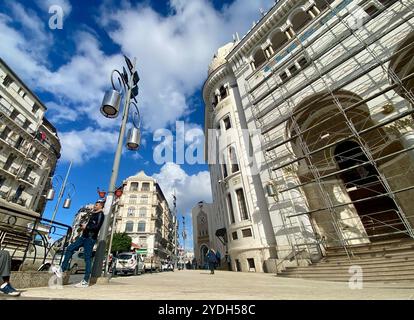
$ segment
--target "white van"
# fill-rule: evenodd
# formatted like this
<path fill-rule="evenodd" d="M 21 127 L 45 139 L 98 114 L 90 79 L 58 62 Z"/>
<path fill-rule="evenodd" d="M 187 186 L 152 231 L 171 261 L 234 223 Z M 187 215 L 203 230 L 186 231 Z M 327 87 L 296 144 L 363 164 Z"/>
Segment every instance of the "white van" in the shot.
<path fill-rule="evenodd" d="M 129 252 L 125 252 L 127 253 L 122 253 L 117 255 L 115 265 L 114 275 L 121 274 L 128 274 L 133 273 L 131 274 L 136 275 L 141 274 L 145 272 L 144 260 L 140 254 Z"/>

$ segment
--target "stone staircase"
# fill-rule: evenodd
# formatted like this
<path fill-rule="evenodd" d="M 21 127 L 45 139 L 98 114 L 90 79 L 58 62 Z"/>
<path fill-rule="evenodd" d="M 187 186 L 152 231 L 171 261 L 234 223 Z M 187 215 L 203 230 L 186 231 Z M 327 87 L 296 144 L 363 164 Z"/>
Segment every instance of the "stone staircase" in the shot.
<path fill-rule="evenodd" d="M 327 250 L 325 257 L 318 262 L 305 267 L 288 267 L 278 275 L 286 277 L 330 281 L 348 282 L 354 272 L 349 272 L 351 266 L 360 266 L 362 269 L 364 282 L 401 282 L 414 281 L 414 240 L 405 239 L 403 240 L 392 240 L 380 242 L 376 242 L 368 245 L 353 246 L 350 253 L 351 259 L 349 259 L 343 247 L 331 248 Z"/>

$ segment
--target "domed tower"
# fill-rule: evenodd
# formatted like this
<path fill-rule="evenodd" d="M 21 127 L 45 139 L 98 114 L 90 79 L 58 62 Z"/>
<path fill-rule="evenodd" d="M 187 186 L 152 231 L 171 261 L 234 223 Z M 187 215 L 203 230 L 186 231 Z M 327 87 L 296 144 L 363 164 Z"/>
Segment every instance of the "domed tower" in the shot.
<path fill-rule="evenodd" d="M 253 271 L 261 272 L 266 271 L 263 267 L 266 260 L 275 256 L 275 249 L 274 238 L 263 190 L 259 177 L 251 165 L 252 161 L 249 151 L 252 147 L 250 134 L 244 116 L 240 94 L 235 76 L 226 58 L 237 43 L 233 42 L 219 48 L 208 68 L 208 77 L 203 88 L 203 96 L 205 104 L 205 156 L 208 163 L 211 178 L 214 209 L 218 213 L 219 226 L 221 225 L 226 228 L 227 236 L 227 249 L 233 271 Z"/>

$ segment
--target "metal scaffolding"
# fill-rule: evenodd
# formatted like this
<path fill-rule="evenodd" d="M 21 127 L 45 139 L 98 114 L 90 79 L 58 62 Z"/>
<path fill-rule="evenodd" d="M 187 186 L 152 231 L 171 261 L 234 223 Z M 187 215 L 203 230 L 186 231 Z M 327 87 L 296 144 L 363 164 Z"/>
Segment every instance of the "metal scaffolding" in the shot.
<path fill-rule="evenodd" d="M 262 132 L 262 146 L 269 183 L 275 186 L 277 193 L 274 203 L 287 203 L 278 209 L 282 225 L 273 227 L 280 229 L 297 229 L 287 235 L 290 246 L 295 247 L 313 245 L 319 242 L 315 238 L 304 236 L 304 229 L 310 228 L 314 235 L 322 236 L 329 246 L 343 246 L 349 257 L 353 245 L 375 241 L 399 238 L 414 238 L 414 215 L 410 209 L 410 199 L 414 194 L 414 137 L 411 142 L 402 139 L 414 132 L 413 114 L 414 110 L 414 15 L 412 11 L 413 1 L 382 1 L 383 6 L 360 21 L 358 28 L 349 23 L 352 12 L 326 1 L 327 7 L 307 25 L 294 35 L 284 48 L 295 44 L 295 50 L 290 51 L 291 58 L 279 61 L 267 69 L 269 74 L 259 81 L 253 76 L 247 78 L 245 84 L 255 124 Z M 289 76 L 283 79 L 280 75 L 296 57 L 306 60 L 306 64 L 296 64 Z M 323 64 L 331 50 L 338 50 L 338 57 L 327 64 Z M 312 40 L 304 41 L 303 35 L 319 32 Z M 390 36 L 397 33 L 404 36 L 399 42 Z M 387 22 L 387 26 L 382 28 L 375 27 Z"/>

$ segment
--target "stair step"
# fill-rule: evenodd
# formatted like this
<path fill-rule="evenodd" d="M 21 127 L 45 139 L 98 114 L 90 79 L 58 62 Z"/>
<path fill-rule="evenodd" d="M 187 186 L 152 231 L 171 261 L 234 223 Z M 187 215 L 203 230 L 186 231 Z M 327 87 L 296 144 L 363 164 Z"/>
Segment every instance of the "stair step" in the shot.
<path fill-rule="evenodd" d="M 414 244 L 409 245 L 401 246 L 397 248 L 371 248 L 373 249 L 366 248 L 365 250 L 359 249 L 361 250 L 354 250 L 352 249 L 348 251 L 351 256 L 353 254 L 359 256 L 375 254 L 382 254 L 394 252 L 399 252 L 410 251 L 414 250 Z M 331 252 L 327 251 L 326 255 L 332 257 L 336 257 L 347 256 L 346 252 L 345 251 L 341 252 Z"/>
<path fill-rule="evenodd" d="M 348 270 L 352 265 L 332 266 L 324 266 L 312 265 L 307 267 L 287 267 L 283 272 L 299 271 L 308 270 L 313 272 L 322 271 Z M 393 270 L 393 271 L 402 269 L 413 270 L 414 272 L 414 261 L 410 263 L 387 264 L 377 265 L 362 265 L 363 270 L 382 270 L 380 269 L 389 270 Z"/>
<path fill-rule="evenodd" d="M 338 274 L 331 274 L 333 273 L 323 274 L 312 273 L 306 274 L 285 274 L 283 273 L 279 274 L 287 277 L 304 278 L 327 279 L 350 279 L 353 275 L 348 273 Z M 374 279 L 380 279 L 378 280 L 385 279 L 414 279 L 414 272 L 408 272 L 406 273 L 400 273 L 397 275 L 390 273 L 383 273 L 369 274 L 363 273 L 363 280 Z"/>
<path fill-rule="evenodd" d="M 390 240 L 378 242 L 375 242 L 367 244 L 353 245 L 350 249 L 357 251 L 362 249 L 363 250 L 367 248 L 376 248 L 380 247 L 389 248 L 398 248 L 399 246 L 410 245 L 414 245 L 414 240 L 404 239 L 405 240 L 400 239 L 396 239 L 394 240 Z M 341 246 L 337 246 L 339 247 L 331 247 L 327 248 L 327 252 L 332 252 L 330 253 L 339 252 L 343 252 L 345 251 L 343 247 Z"/>
<path fill-rule="evenodd" d="M 313 275 L 311 274 L 326 275 L 332 275 L 343 274 L 350 275 L 349 271 L 349 268 L 344 269 L 340 270 L 286 270 L 282 273 L 290 274 Z M 414 270 L 411 266 L 410 268 L 383 269 L 377 270 L 379 269 L 367 269 L 363 268 L 362 271 L 364 275 L 381 274 L 396 274 L 403 275 L 410 274 L 414 275 Z"/>
<path fill-rule="evenodd" d="M 362 263 L 369 262 L 392 261 L 399 261 L 414 260 L 414 253 L 402 253 L 400 254 L 388 254 L 383 256 L 371 257 L 363 257 L 365 258 L 357 257 L 352 257 L 350 260 L 346 257 L 340 259 L 338 258 L 325 257 L 319 262 L 317 263 Z"/>
<path fill-rule="evenodd" d="M 414 281 L 414 275 L 410 275 L 412 276 L 405 276 L 401 277 L 397 276 L 379 277 L 364 277 L 363 280 L 365 282 L 401 282 Z M 300 276 L 286 275 L 281 274 L 277 276 L 282 276 L 288 278 L 299 278 L 311 280 L 328 281 L 343 282 L 347 282 L 350 280 L 350 276 L 346 277 L 335 277 L 329 276 L 321 278 L 322 277 L 315 277 L 311 276 L 307 277 Z"/>

